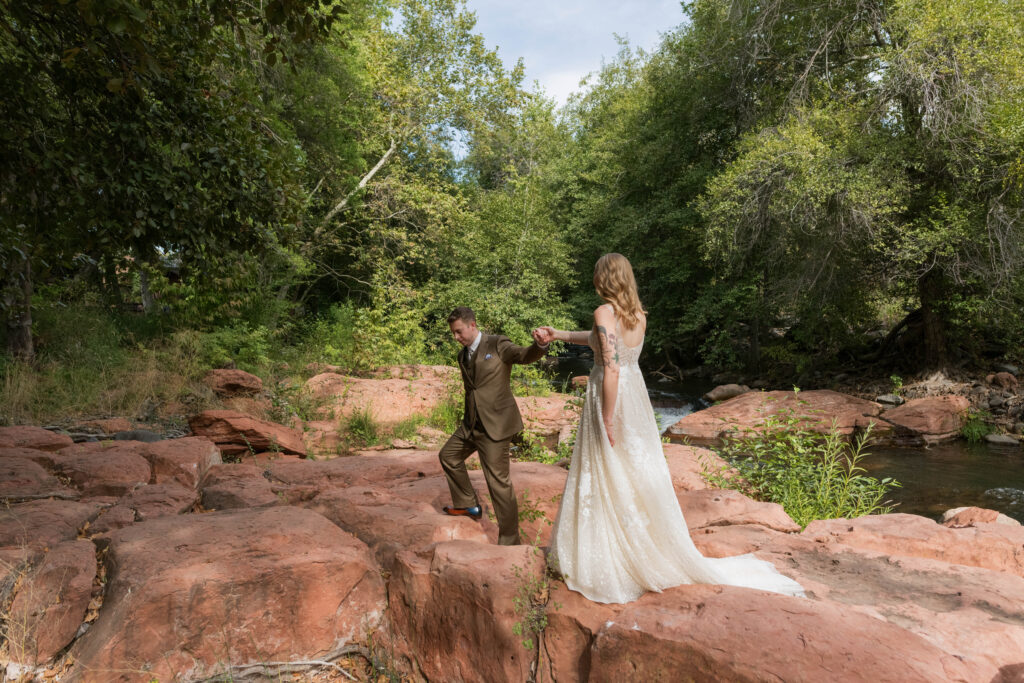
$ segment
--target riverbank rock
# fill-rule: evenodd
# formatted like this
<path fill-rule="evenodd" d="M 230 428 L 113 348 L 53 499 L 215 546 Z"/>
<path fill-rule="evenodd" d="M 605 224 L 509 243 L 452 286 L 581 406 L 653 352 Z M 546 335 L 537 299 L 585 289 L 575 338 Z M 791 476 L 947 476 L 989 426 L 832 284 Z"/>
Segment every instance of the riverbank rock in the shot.
<path fill-rule="evenodd" d="M 45 451 L 57 451 L 68 446 L 73 445 L 74 441 L 67 434 L 59 434 L 36 426 L 12 426 L 8 427 L 0 427 L 0 448 L 28 448 Z"/>
<path fill-rule="evenodd" d="M 241 463 L 239 464 L 224 464 L 211 467 L 204 478 L 202 485 L 201 500 L 204 508 L 210 510 L 219 510 L 267 507 L 277 505 L 280 501 L 272 489 L 271 483 L 264 475 L 264 470 L 256 465 Z"/>
<path fill-rule="evenodd" d="M 205 437 L 217 445 L 225 456 L 232 456 L 247 452 L 278 451 L 305 457 L 306 452 L 301 433 L 285 426 L 252 417 L 236 411 L 222 410 L 209 410 L 190 418 L 189 425 L 195 435 Z"/>
<path fill-rule="evenodd" d="M 187 488 L 196 489 L 205 473 L 213 466 L 222 463 L 221 452 L 212 441 L 204 437 L 186 437 L 175 439 L 171 439 L 149 444 L 142 453 L 150 462 L 152 469 L 152 483 L 157 484 L 174 481 Z"/>
<path fill-rule="evenodd" d="M 203 379 L 203 383 L 211 389 L 214 393 L 223 398 L 238 396 L 248 396 L 260 393 L 263 389 L 262 379 L 250 373 L 235 369 L 215 369 L 209 371 Z"/>
<path fill-rule="evenodd" d="M 958 437 L 970 406 L 969 400 L 962 396 L 931 396 L 922 398 L 912 399 L 900 406 L 885 411 L 881 418 L 893 426 L 893 438 L 897 440 L 908 440 L 925 444 L 936 443 Z"/>
<path fill-rule="evenodd" d="M 59 543 L 48 551 L 37 566 L 23 578 L 5 619 L 6 648 L 11 660 L 23 666 L 33 667 L 46 662 L 71 642 L 81 625 L 91 598 L 94 580 L 97 574 L 96 549 L 92 542 L 85 540 L 75 540 Z"/>
<path fill-rule="evenodd" d="M 717 386 L 703 395 L 703 399 L 710 403 L 714 403 L 723 402 L 750 391 L 750 387 L 738 384 L 727 384 Z"/>
<path fill-rule="evenodd" d="M 782 532 L 798 532 L 802 528 L 790 518 L 779 504 L 756 501 L 735 490 L 721 489 L 705 489 L 701 490 L 677 492 L 677 497 L 689 530 L 695 530 L 703 527 L 754 524 Z"/>
<path fill-rule="evenodd" d="M 985 441 L 990 444 L 1000 446 L 1017 447 L 1021 447 L 1021 441 L 1017 438 L 1013 436 L 1004 434 L 987 434 L 985 437 Z"/>
<path fill-rule="evenodd" d="M 663 444 L 663 449 L 674 487 L 678 491 L 692 491 L 710 488 L 703 476 L 703 472 L 714 473 L 719 473 L 729 469 L 728 465 L 713 451 L 703 448 L 673 443 Z"/>
<path fill-rule="evenodd" d="M 907 556 L 938 560 L 948 563 L 979 567 L 1024 577 L 1024 526 L 979 523 L 965 528 L 947 528 L 930 519 L 914 515 L 898 513 L 883 515 L 872 515 L 851 520 L 841 519 L 812 521 L 800 535 L 822 543 L 839 543 L 854 548 L 897 556 Z"/>
<path fill-rule="evenodd" d="M 840 433 L 848 435 L 873 423 L 876 434 L 884 425 L 878 418 L 882 408 L 879 404 L 830 390 L 794 391 L 748 392 L 715 406 L 689 414 L 668 429 L 666 435 L 673 440 L 702 444 L 713 443 L 729 433 L 755 433 L 761 430 L 764 422 L 769 416 L 795 417 L 800 419 L 802 425 L 816 432 L 827 433 L 834 425 Z"/>
<path fill-rule="evenodd" d="M 952 528 L 960 528 L 974 526 L 981 524 L 993 523 L 1019 527 L 1022 523 L 994 510 L 975 507 L 959 507 L 947 511 L 943 514 L 941 522 L 944 526 Z"/>
<path fill-rule="evenodd" d="M 560 440 L 564 440 L 579 421 L 579 408 L 573 403 L 574 397 L 568 394 L 552 393 L 547 396 L 538 396 L 516 397 L 515 399 L 523 419 L 525 430 L 541 438 L 547 448 L 555 449 Z"/>
<path fill-rule="evenodd" d="M 384 584 L 366 546 L 316 513 L 298 508 L 279 507 L 262 510 L 231 511 L 156 519 L 113 532 L 107 545 L 108 581 L 101 616 L 73 647 L 75 681 L 139 681 L 137 672 L 158 680 L 193 679 L 222 674 L 230 678 L 230 667 L 300 659 L 315 659 L 351 643 L 361 643 L 380 623 L 385 607 Z"/>

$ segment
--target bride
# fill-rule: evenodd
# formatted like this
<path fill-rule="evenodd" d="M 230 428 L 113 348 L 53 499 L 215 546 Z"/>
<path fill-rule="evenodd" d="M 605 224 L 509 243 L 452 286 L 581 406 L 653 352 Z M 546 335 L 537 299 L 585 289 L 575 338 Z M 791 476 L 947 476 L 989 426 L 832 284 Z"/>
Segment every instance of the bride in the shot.
<path fill-rule="evenodd" d="M 776 571 L 771 564 L 748 555 L 726 558 L 704 558 L 692 542 L 674 490 L 662 448 L 658 427 L 638 363 L 646 328 L 646 315 L 639 300 L 630 261 L 618 253 L 602 255 L 595 267 L 594 286 L 605 303 L 594 311 L 594 328 L 589 332 L 566 332 L 543 326 L 537 330 L 545 338 L 592 346 L 596 360 L 590 376 L 570 468 L 552 537 L 550 556 L 570 588 L 599 603 L 623 603 L 633 601 L 647 591 L 658 591 L 681 584 L 701 583 L 743 586 L 793 595 L 804 595 L 800 585 Z"/>

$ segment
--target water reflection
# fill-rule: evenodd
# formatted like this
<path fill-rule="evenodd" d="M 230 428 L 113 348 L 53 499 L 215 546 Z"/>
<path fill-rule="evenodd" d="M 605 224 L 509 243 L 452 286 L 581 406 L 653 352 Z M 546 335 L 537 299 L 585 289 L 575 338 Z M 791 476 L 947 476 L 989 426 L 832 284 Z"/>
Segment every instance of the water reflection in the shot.
<path fill-rule="evenodd" d="M 879 478 L 892 477 L 901 482 L 904 487 L 891 493 L 891 498 L 899 504 L 895 511 L 923 515 L 937 519 L 948 509 L 965 506 L 974 506 L 997 510 L 1024 523 L 1024 454 L 1019 448 L 1009 449 L 958 441 L 922 449 L 873 448 L 863 463 L 871 475 Z"/>

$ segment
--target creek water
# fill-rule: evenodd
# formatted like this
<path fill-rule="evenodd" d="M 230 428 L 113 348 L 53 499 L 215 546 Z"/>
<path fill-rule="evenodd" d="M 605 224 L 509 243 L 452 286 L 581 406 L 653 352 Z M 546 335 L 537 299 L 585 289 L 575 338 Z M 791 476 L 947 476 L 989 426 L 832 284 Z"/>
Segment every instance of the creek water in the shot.
<path fill-rule="evenodd" d="M 995 446 L 986 443 L 970 444 L 962 440 L 952 442 L 924 448 L 895 448 L 871 447 L 862 463 L 869 475 L 879 479 L 890 477 L 901 483 L 901 488 L 892 490 L 888 497 L 895 505 L 894 511 L 915 514 L 937 519 L 948 509 L 965 506 L 976 506 L 995 510 L 1024 523 L 1024 449 Z M 706 381 L 698 380 L 680 382 L 668 381 L 656 376 L 645 375 L 648 391 L 662 432 L 681 418 L 708 405 L 699 397 L 712 388 Z M 593 362 L 585 357 L 559 358 L 557 374 L 563 378 L 589 373 Z"/>

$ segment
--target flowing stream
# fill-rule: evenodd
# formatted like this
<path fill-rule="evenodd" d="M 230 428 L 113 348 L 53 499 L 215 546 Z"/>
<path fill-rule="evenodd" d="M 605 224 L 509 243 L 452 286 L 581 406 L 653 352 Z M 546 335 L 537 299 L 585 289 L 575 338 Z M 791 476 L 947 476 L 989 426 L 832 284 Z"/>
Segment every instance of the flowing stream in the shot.
<path fill-rule="evenodd" d="M 890 492 L 890 498 L 896 505 L 894 512 L 904 512 L 939 519 L 947 509 L 965 506 L 974 506 L 997 510 L 1024 523 L 1024 449 L 995 446 L 986 443 L 970 444 L 961 440 L 925 448 L 894 448 L 872 447 L 863 462 L 870 475 L 880 479 L 890 477 L 901 483 L 903 487 Z M 662 432 L 684 416 L 708 406 L 700 397 L 712 387 L 702 380 L 683 382 L 666 381 L 656 376 L 646 376 L 648 391 Z M 557 374 L 564 377 L 581 374 L 589 374 L 591 363 L 585 358 L 561 358 Z"/>

